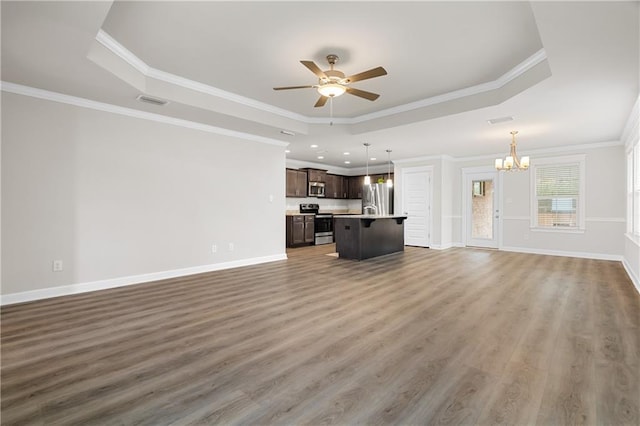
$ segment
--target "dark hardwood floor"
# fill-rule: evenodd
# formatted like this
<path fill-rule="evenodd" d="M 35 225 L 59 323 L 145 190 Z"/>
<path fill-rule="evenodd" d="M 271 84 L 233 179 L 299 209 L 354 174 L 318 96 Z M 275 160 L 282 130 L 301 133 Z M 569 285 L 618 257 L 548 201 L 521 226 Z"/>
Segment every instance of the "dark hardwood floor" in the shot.
<path fill-rule="evenodd" d="M 358 262 L 331 257 L 332 245 L 289 250 L 289 260 L 1 308 L 1 421 L 2 425 L 47 424 L 266 424 L 535 424 L 546 425 L 583 424 L 638 425 L 640 421 L 640 298 L 619 262 L 593 260 L 470 249 L 433 250 L 407 247 L 406 252 Z"/>

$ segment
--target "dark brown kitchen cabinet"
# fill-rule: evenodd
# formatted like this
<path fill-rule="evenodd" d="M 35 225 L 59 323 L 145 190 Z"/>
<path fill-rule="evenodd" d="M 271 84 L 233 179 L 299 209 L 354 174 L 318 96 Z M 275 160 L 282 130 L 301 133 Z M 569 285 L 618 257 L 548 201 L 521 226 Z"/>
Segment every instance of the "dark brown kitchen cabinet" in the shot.
<path fill-rule="evenodd" d="M 307 197 L 307 172 L 299 170 L 291 169 L 286 169 L 286 197 Z"/>
<path fill-rule="evenodd" d="M 362 199 L 362 190 L 364 182 L 364 176 L 350 176 L 347 178 L 348 182 L 348 199 Z"/>
<path fill-rule="evenodd" d="M 364 183 L 364 176 L 350 176 L 345 178 L 347 182 L 347 190 L 349 199 L 362 199 L 362 191 Z M 382 182 L 386 183 L 389 176 L 388 174 L 370 174 L 371 183 L 378 183 Z M 392 180 L 394 178 L 394 174 L 392 172 L 390 175 Z"/>
<path fill-rule="evenodd" d="M 346 177 L 339 175 L 327 174 L 325 184 L 325 197 L 327 198 L 342 199 L 347 198 Z"/>
<path fill-rule="evenodd" d="M 371 175 L 371 183 L 386 183 L 389 177 L 389 174 L 385 173 L 381 174 L 375 174 Z M 390 174 L 391 179 L 393 179 L 393 173 Z"/>
<path fill-rule="evenodd" d="M 288 215 L 286 218 L 286 243 L 287 247 L 294 247 L 304 245 L 313 245 L 315 237 L 314 220 L 314 215 Z"/>
<path fill-rule="evenodd" d="M 326 170 L 315 169 L 309 168 L 305 168 L 307 169 L 303 169 L 307 172 L 308 176 L 308 181 L 311 182 L 325 182 L 326 178 Z"/>

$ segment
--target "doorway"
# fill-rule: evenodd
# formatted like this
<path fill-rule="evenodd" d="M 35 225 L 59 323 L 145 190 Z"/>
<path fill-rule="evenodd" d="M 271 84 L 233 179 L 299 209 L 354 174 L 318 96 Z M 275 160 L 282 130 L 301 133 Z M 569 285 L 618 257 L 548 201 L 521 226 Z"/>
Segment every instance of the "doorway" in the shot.
<path fill-rule="evenodd" d="M 481 172 L 463 171 L 463 209 L 465 245 L 469 246 L 487 248 L 499 248 L 500 214 L 499 200 L 500 194 L 498 172 Z"/>
<path fill-rule="evenodd" d="M 402 213 L 407 216 L 404 226 L 404 233 L 405 245 L 424 247 L 430 247 L 431 225 L 432 176 L 433 171 L 431 166 L 407 168 L 402 170 Z"/>

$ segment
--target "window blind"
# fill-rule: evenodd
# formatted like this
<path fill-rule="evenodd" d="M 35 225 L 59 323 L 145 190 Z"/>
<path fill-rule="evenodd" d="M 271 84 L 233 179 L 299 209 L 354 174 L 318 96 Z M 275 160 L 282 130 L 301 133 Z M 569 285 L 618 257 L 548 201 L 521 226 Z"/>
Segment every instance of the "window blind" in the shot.
<path fill-rule="evenodd" d="M 578 227 L 578 209 L 580 193 L 580 164 L 557 164 L 537 167 L 535 185 L 537 208 L 537 226 L 544 227 Z"/>

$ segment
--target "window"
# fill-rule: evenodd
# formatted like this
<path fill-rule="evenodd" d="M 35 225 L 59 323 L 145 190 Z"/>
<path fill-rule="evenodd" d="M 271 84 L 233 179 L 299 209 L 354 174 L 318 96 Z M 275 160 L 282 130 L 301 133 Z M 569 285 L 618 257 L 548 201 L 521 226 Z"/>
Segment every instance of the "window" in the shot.
<path fill-rule="evenodd" d="M 539 159 L 532 166 L 531 174 L 532 186 L 532 227 L 553 230 L 584 230 L 584 155 L 574 156 L 544 159 Z"/>
<path fill-rule="evenodd" d="M 634 153 L 634 173 L 635 177 L 634 182 L 634 199 L 633 224 L 634 222 L 633 230 L 633 234 L 640 237 L 640 144 L 636 143 L 633 151 Z"/>
<path fill-rule="evenodd" d="M 635 235 L 636 237 L 640 237 L 640 146 L 637 141 L 635 145 L 627 154 L 627 233 L 630 235 Z"/>

